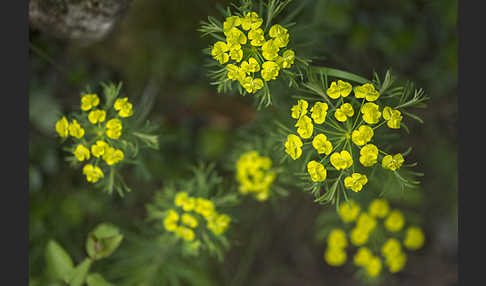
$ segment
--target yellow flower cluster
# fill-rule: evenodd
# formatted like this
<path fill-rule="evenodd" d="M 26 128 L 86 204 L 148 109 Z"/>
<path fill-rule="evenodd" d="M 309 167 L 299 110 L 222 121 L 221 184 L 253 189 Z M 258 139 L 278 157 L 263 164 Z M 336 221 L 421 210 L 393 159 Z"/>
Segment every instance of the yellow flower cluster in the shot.
<path fill-rule="evenodd" d="M 368 210 L 363 212 L 359 204 L 352 200 L 341 204 L 338 208 L 338 214 L 343 222 L 347 224 L 355 222 L 354 227 L 350 229 L 349 237 L 350 243 L 358 248 L 354 255 L 353 261 L 356 266 L 363 268 L 369 277 L 376 277 L 382 272 L 382 261 L 391 274 L 401 271 L 405 266 L 407 259 L 406 253 L 403 251 L 400 240 L 394 237 L 388 237 L 382 245 L 377 245 L 375 238 L 372 243 L 368 243 L 371 232 L 379 226 L 378 222 L 382 221 L 385 230 L 392 234 L 394 234 L 403 229 L 405 222 L 403 215 L 399 210 L 391 210 L 387 201 L 383 199 L 375 199 L 368 205 Z M 415 250 L 421 248 L 425 239 L 422 230 L 416 226 L 411 226 L 406 229 L 403 245 L 410 250 Z M 347 246 L 346 233 L 340 229 L 334 229 L 327 238 L 328 248 L 336 247 L 341 249 Z M 326 250 L 325 259 L 329 265 L 338 266 L 343 265 L 346 259 L 344 254 L 344 259 L 342 253 L 335 250 Z"/>
<path fill-rule="evenodd" d="M 295 57 L 295 52 L 287 47 L 290 37 L 287 29 L 279 24 L 271 26 L 266 36 L 262 28 L 263 20 L 256 12 L 248 12 L 244 15 L 227 17 L 223 23 L 223 32 L 225 37 L 225 41 L 217 41 L 212 47 L 210 55 L 222 65 L 226 63 L 227 78 L 233 81 L 238 81 L 243 88 L 249 93 L 254 93 L 264 87 L 264 81 L 266 82 L 277 79 L 280 69 L 288 69 L 293 65 Z"/>
<path fill-rule="evenodd" d="M 119 139 L 122 134 L 122 121 L 118 118 L 109 119 L 103 127 L 103 124 L 107 118 L 107 111 L 99 108 L 100 100 L 97 94 L 84 94 L 81 99 L 81 110 L 84 111 L 81 118 L 73 119 L 70 123 L 65 116 L 56 122 L 55 127 L 57 134 L 62 138 L 73 137 L 77 141 L 73 151 L 73 156 L 80 162 L 89 161 L 92 157 L 94 161 L 87 163 L 83 168 L 83 172 L 88 182 L 96 183 L 105 176 L 99 165 L 101 158 L 108 166 L 112 166 L 124 160 L 125 156 L 123 150 L 115 148 L 109 144 L 111 139 Z M 113 106 L 119 117 L 125 118 L 133 115 L 132 104 L 125 98 L 121 98 L 116 100 Z M 78 121 L 85 122 L 82 127 Z M 86 133 L 90 135 L 90 139 L 85 137 Z"/>
<path fill-rule="evenodd" d="M 182 210 L 180 213 L 172 208 L 168 210 L 163 222 L 164 226 L 167 231 L 175 233 L 175 235 L 181 238 L 185 241 L 195 241 L 196 237 L 196 231 L 204 219 L 206 222 L 206 226 L 214 235 L 220 235 L 224 233 L 229 225 L 231 218 L 225 214 L 218 214 L 215 209 L 212 201 L 201 197 L 194 197 L 190 196 L 185 192 L 178 192 L 175 196 L 173 202 L 175 206 Z"/>
<path fill-rule="evenodd" d="M 318 155 L 318 159 L 310 159 L 307 163 L 307 171 L 312 182 L 323 182 L 328 176 L 328 170 L 340 172 L 345 188 L 356 192 L 361 191 L 368 181 L 366 174 L 354 171 L 359 167 L 357 161 L 364 167 L 371 167 L 380 162 L 383 169 L 394 171 L 398 170 L 404 162 L 402 154 L 388 154 L 376 146 L 373 142 L 375 130 L 385 123 L 391 128 L 395 129 L 399 128 L 402 117 L 400 111 L 387 106 L 382 111 L 377 103 L 380 95 L 372 83 L 368 83 L 354 87 L 348 82 L 342 80 L 332 81 L 326 93 L 329 98 L 336 101 L 336 106 L 331 102 L 316 101 L 311 108 L 309 102 L 304 99 L 300 99 L 290 109 L 291 118 L 295 119 L 296 134 L 288 134 L 284 143 L 285 151 L 294 161 L 302 156 L 306 138 L 311 141 L 311 145 Z M 361 102 L 361 106 L 352 106 Z M 343 100 L 351 98 L 348 103 Z M 383 114 L 383 121 L 379 122 Z M 354 91 L 354 97 L 350 96 Z"/>
<path fill-rule="evenodd" d="M 271 169 L 272 165 L 272 160 L 268 157 L 262 156 L 261 157 L 257 151 L 250 151 L 241 155 L 236 163 L 236 178 L 239 184 L 238 189 L 240 193 L 245 194 L 252 193 L 258 201 L 262 201 L 266 200 L 270 193 L 270 187 L 276 177 L 276 173 Z"/>

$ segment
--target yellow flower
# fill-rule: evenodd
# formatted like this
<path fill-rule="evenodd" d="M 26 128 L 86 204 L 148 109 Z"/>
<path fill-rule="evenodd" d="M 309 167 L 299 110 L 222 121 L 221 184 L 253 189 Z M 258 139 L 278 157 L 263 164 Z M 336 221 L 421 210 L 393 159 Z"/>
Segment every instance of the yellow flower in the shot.
<path fill-rule="evenodd" d="M 174 197 L 174 205 L 180 207 L 182 206 L 189 196 L 188 195 L 186 192 L 178 192 Z"/>
<path fill-rule="evenodd" d="M 81 99 L 81 108 L 83 111 L 87 111 L 94 107 L 96 107 L 99 103 L 100 101 L 97 95 L 95 94 L 85 94 Z"/>
<path fill-rule="evenodd" d="M 381 252 L 387 259 L 394 257 L 398 255 L 402 252 L 401 244 L 400 243 L 397 239 L 393 238 L 388 238 L 388 240 L 382 245 Z"/>
<path fill-rule="evenodd" d="M 279 24 L 275 24 L 270 28 L 269 32 L 269 36 L 273 38 L 274 38 L 275 45 L 279 47 L 280 48 L 286 47 L 289 41 L 289 37 L 288 30 L 280 25 Z"/>
<path fill-rule="evenodd" d="M 242 86 L 245 88 L 248 93 L 253 93 L 262 88 L 264 85 L 263 81 L 259 78 L 245 77 L 242 82 Z"/>
<path fill-rule="evenodd" d="M 291 109 L 291 117 L 295 119 L 300 119 L 300 117 L 306 114 L 307 114 L 308 103 L 306 100 L 300 99 L 299 99 L 296 105 L 292 106 Z"/>
<path fill-rule="evenodd" d="M 102 157 L 108 165 L 113 165 L 123 160 L 124 159 L 124 155 L 123 151 L 109 146 L 109 147 L 106 148 Z"/>
<path fill-rule="evenodd" d="M 369 208 L 369 214 L 374 217 L 383 218 L 388 214 L 389 210 L 389 206 L 386 200 L 382 199 L 375 199 L 370 203 Z"/>
<path fill-rule="evenodd" d="M 310 110 L 312 119 L 314 120 L 314 123 L 319 124 L 321 124 L 325 122 L 326 117 L 328 108 L 328 104 L 323 102 L 316 102 Z"/>
<path fill-rule="evenodd" d="M 308 172 L 311 177 L 312 181 L 317 182 L 321 182 L 325 180 L 327 175 L 327 171 L 326 170 L 322 164 L 316 161 L 313 160 L 308 162 L 307 167 Z"/>
<path fill-rule="evenodd" d="M 368 180 L 365 174 L 353 173 L 352 175 L 345 178 L 344 181 L 345 187 L 354 191 L 357 192 L 361 191 L 363 187 L 367 182 Z"/>
<path fill-rule="evenodd" d="M 226 64 L 226 69 L 228 73 L 228 75 L 227 73 L 229 79 L 234 80 L 241 81 L 245 76 L 245 72 L 237 66 L 233 64 L 228 64 L 227 66 Z"/>
<path fill-rule="evenodd" d="M 258 62 L 255 58 L 251 57 L 247 60 L 249 61 L 243 61 L 241 64 L 241 70 L 247 74 L 258 72 L 260 70 L 260 66 Z"/>
<path fill-rule="evenodd" d="M 174 204 L 179 207 L 183 207 L 181 208 L 185 211 L 190 211 L 194 209 L 195 209 L 197 200 L 195 198 L 188 196 L 189 195 L 185 192 L 179 192 L 175 195 L 174 200 Z"/>
<path fill-rule="evenodd" d="M 175 211 L 171 209 L 169 210 L 168 210 L 167 214 L 163 222 L 164 226 L 166 230 L 172 232 L 176 230 L 178 225 L 177 226 L 177 222 L 179 219 L 179 214 Z"/>
<path fill-rule="evenodd" d="M 343 222 L 348 223 L 356 220 L 360 212 L 360 207 L 355 201 L 350 199 L 349 204 L 345 202 L 340 204 L 338 210 L 338 214 L 341 218 Z"/>
<path fill-rule="evenodd" d="M 122 132 L 122 124 L 120 119 L 116 118 L 112 119 L 110 119 L 106 124 L 106 129 L 107 127 L 106 134 L 107 136 L 112 139 L 117 139 L 121 136 Z"/>
<path fill-rule="evenodd" d="M 56 127 L 55 125 L 56 130 L 60 137 L 64 138 L 68 136 L 69 132 L 69 123 L 66 117 L 64 115 L 61 119 L 56 122 Z"/>
<path fill-rule="evenodd" d="M 392 210 L 384 222 L 385 228 L 391 232 L 395 232 L 401 230 L 405 222 L 405 220 L 402 214 L 399 210 Z"/>
<path fill-rule="evenodd" d="M 208 229 L 210 229 L 214 234 L 219 235 L 223 233 L 224 233 L 228 226 L 231 221 L 231 219 L 228 215 L 224 214 L 220 214 L 222 215 L 217 215 L 213 216 L 208 219 Z"/>
<path fill-rule="evenodd" d="M 363 146 L 360 151 L 360 162 L 363 166 L 368 167 L 373 166 L 376 162 L 377 164 L 378 152 L 379 152 L 377 147 L 373 144 L 368 144 L 364 146 Z"/>
<path fill-rule="evenodd" d="M 81 127 L 75 118 L 69 126 L 69 134 L 74 137 L 79 139 L 83 137 L 85 133 L 85 130 Z"/>
<path fill-rule="evenodd" d="M 228 62 L 229 58 L 229 56 L 227 52 L 229 50 L 228 46 L 225 42 L 219 41 L 217 41 L 214 45 L 211 51 L 211 54 L 213 57 L 215 59 L 221 64 Z"/>
<path fill-rule="evenodd" d="M 297 133 L 304 139 L 306 139 L 312 136 L 313 132 L 313 126 L 312 121 L 308 116 L 304 115 L 299 119 L 295 125 L 297 127 Z"/>
<path fill-rule="evenodd" d="M 268 197 L 270 193 L 269 189 L 266 189 L 266 190 L 258 192 L 257 194 L 256 192 L 255 198 L 259 201 L 265 201 Z"/>
<path fill-rule="evenodd" d="M 302 149 L 303 143 L 299 137 L 293 134 L 290 134 L 287 136 L 287 140 L 284 145 L 285 147 L 285 152 L 290 155 L 290 157 L 294 160 L 298 159 L 302 154 Z"/>
<path fill-rule="evenodd" d="M 327 241 L 328 247 L 333 248 L 343 248 L 347 247 L 348 243 L 347 244 L 346 234 L 342 229 L 338 228 L 333 228 L 330 232 L 327 238 Z"/>
<path fill-rule="evenodd" d="M 332 151 L 333 147 L 332 144 L 327 138 L 324 134 L 320 133 L 321 134 L 316 135 L 313 140 L 312 142 L 312 146 L 317 150 L 318 154 L 322 154 L 329 155 Z"/>
<path fill-rule="evenodd" d="M 275 60 L 275 61 L 279 66 L 280 67 L 286 69 L 291 67 L 294 63 L 295 56 L 295 52 L 293 50 L 287 49 L 289 50 L 284 51 L 282 55 L 283 56 L 278 56 Z"/>
<path fill-rule="evenodd" d="M 106 112 L 103 110 L 96 109 L 91 111 L 88 116 L 88 120 L 93 124 L 99 123 L 104 121 L 106 117 Z"/>
<path fill-rule="evenodd" d="M 391 155 L 387 155 L 383 157 L 382 163 L 382 167 L 386 169 L 388 169 L 394 171 L 400 168 L 404 161 L 404 160 L 403 156 L 399 153 L 392 157 Z"/>
<path fill-rule="evenodd" d="M 194 240 L 195 236 L 195 235 L 194 231 L 189 228 L 182 226 L 178 226 L 175 230 L 176 235 L 180 237 L 184 240 L 186 241 L 190 241 Z"/>
<path fill-rule="evenodd" d="M 253 30 L 257 29 L 262 25 L 263 21 L 263 19 L 259 17 L 257 13 L 255 12 L 247 12 L 246 16 L 240 20 L 241 24 L 241 27 L 245 30 Z"/>
<path fill-rule="evenodd" d="M 128 98 L 124 97 L 126 98 L 120 98 L 115 101 L 114 105 L 114 109 L 118 111 L 119 111 L 119 116 L 124 118 L 132 116 L 133 114 L 132 104 L 129 101 L 128 103 Z"/>
<path fill-rule="evenodd" d="M 356 222 L 356 227 L 361 229 L 365 231 L 366 232 L 371 232 L 376 226 L 376 219 L 375 219 L 371 216 L 365 212 L 360 214 Z"/>
<path fill-rule="evenodd" d="M 350 240 L 352 244 L 356 246 L 360 246 L 364 244 L 368 241 L 369 236 L 369 232 L 364 228 L 356 226 L 357 227 L 353 228 L 350 234 Z"/>
<path fill-rule="evenodd" d="M 366 265 L 367 274 L 371 277 L 376 277 L 381 271 L 382 267 L 382 264 L 381 259 L 375 256 L 371 258 L 369 264 Z"/>
<path fill-rule="evenodd" d="M 244 45 L 247 43 L 247 38 L 245 34 L 240 30 L 237 28 L 232 28 L 231 30 L 225 33 L 226 37 L 226 40 L 228 47 L 229 50 L 230 46 L 237 44 Z"/>
<path fill-rule="evenodd" d="M 90 156 L 90 152 L 88 148 L 81 144 L 78 144 L 74 152 L 74 154 L 78 161 L 80 161 L 89 160 Z"/>
<path fill-rule="evenodd" d="M 277 58 L 279 49 L 279 48 L 276 42 L 275 44 L 275 39 L 270 39 L 266 41 L 265 41 L 263 45 L 262 46 L 262 55 L 266 60 L 271 61 Z"/>
<path fill-rule="evenodd" d="M 256 29 L 254 29 L 249 31 L 248 36 L 249 41 L 250 39 L 250 44 L 253 46 L 262 46 L 265 41 L 264 35 L 264 31 L 260 28 Z"/>
<path fill-rule="evenodd" d="M 229 16 L 231 17 L 227 17 L 223 23 L 223 31 L 225 34 L 235 28 L 241 24 L 241 18 L 238 16 Z"/>
<path fill-rule="evenodd" d="M 185 211 L 189 211 L 193 210 L 196 206 L 196 199 L 192 197 L 188 197 L 183 203 L 182 205 L 182 209 Z"/>
<path fill-rule="evenodd" d="M 91 152 L 93 155 L 94 156 L 98 158 L 102 156 L 105 152 L 105 151 L 109 146 L 107 143 L 101 140 L 97 140 L 96 143 L 91 146 Z"/>
<path fill-rule="evenodd" d="M 406 234 L 406 238 L 405 236 L 404 243 L 405 247 L 411 250 L 415 250 L 420 248 L 423 246 L 424 240 L 425 240 L 423 231 L 418 227 L 412 226 L 407 229 Z"/>
<path fill-rule="evenodd" d="M 358 129 L 353 131 L 352 134 L 352 140 L 355 144 L 359 146 L 363 145 L 367 143 L 371 140 L 374 135 L 374 131 L 373 130 L 370 126 L 365 125 L 361 125 Z"/>
<path fill-rule="evenodd" d="M 201 215 L 206 218 L 211 217 L 214 213 L 214 206 L 212 202 L 210 200 L 202 198 L 196 198 L 195 202 L 194 211 L 195 212 Z"/>
<path fill-rule="evenodd" d="M 378 91 L 375 89 L 374 85 L 369 83 L 365 83 L 364 85 L 358 86 L 354 88 L 355 97 L 358 98 L 364 98 L 368 101 L 373 101 L 377 100 L 380 95 Z"/>
<path fill-rule="evenodd" d="M 337 99 L 340 97 L 346 97 L 350 94 L 352 90 L 352 85 L 349 83 L 338 79 L 337 84 L 334 80 L 331 84 L 326 93 L 329 97 L 333 99 Z"/>
<path fill-rule="evenodd" d="M 400 123 L 403 117 L 402 116 L 400 111 L 398 110 L 393 110 L 391 107 L 387 106 L 383 109 L 383 117 L 387 122 L 387 126 L 390 128 L 395 129 L 399 129 L 400 127 Z"/>
<path fill-rule="evenodd" d="M 272 61 L 265 61 L 262 65 L 262 69 L 261 73 L 262 77 L 265 81 L 268 81 L 276 79 L 279 73 L 280 68 L 278 64 Z"/>
<path fill-rule="evenodd" d="M 346 262 L 347 256 L 346 252 L 343 249 L 339 248 L 331 248 L 327 247 L 325 252 L 324 254 L 324 258 L 327 263 L 332 266 L 340 266 L 344 264 Z"/>
<path fill-rule="evenodd" d="M 91 164 L 86 164 L 83 168 L 83 174 L 86 175 L 87 181 L 90 182 L 95 183 L 101 178 L 104 176 L 102 170 L 98 167 Z"/>
<path fill-rule="evenodd" d="M 366 123 L 371 124 L 376 124 L 379 120 L 381 116 L 381 112 L 379 110 L 379 106 L 373 103 L 369 102 L 368 102 L 363 105 L 361 109 L 361 113 L 363 114 L 363 119 Z"/>
<path fill-rule="evenodd" d="M 404 267 L 406 263 L 407 259 L 406 255 L 404 252 L 400 252 L 399 254 L 393 257 L 387 258 L 386 263 L 391 273 L 395 273 L 401 271 Z"/>
<path fill-rule="evenodd" d="M 229 53 L 230 59 L 236 61 L 236 62 L 240 62 L 242 60 L 243 56 L 243 52 L 240 44 L 234 44 L 230 46 L 229 47 Z"/>
<path fill-rule="evenodd" d="M 352 117 L 354 114 L 354 110 L 351 104 L 349 103 L 345 103 L 342 105 L 337 109 L 336 110 L 334 114 L 335 118 L 339 121 L 342 122 L 346 121 L 348 117 Z"/>
<path fill-rule="evenodd" d="M 181 217 L 181 219 L 182 223 L 192 228 L 194 228 L 198 226 L 198 222 L 196 218 L 193 216 L 187 213 L 184 213 Z"/>
<path fill-rule="evenodd" d="M 338 170 L 345 169 L 351 167 L 353 163 L 353 160 L 349 152 L 345 150 L 344 150 L 340 152 L 341 153 L 337 152 L 333 153 L 330 157 L 330 161 L 333 166 Z"/>
<path fill-rule="evenodd" d="M 353 260 L 356 265 L 364 267 L 369 264 L 370 261 L 373 256 L 372 252 L 366 247 L 360 247 L 356 253 L 353 259 Z"/>

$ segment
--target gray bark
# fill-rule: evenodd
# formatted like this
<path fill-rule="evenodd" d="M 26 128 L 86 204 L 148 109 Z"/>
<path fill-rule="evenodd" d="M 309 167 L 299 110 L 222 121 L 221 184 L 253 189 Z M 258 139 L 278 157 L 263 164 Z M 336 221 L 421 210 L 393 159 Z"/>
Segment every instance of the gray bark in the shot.
<path fill-rule="evenodd" d="M 29 5 L 29 22 L 32 28 L 37 29 L 58 38 L 66 40 L 74 41 L 81 45 L 89 45 L 104 38 L 113 28 L 120 19 L 124 11 L 126 11 L 130 4 L 134 0 L 30 0 Z"/>

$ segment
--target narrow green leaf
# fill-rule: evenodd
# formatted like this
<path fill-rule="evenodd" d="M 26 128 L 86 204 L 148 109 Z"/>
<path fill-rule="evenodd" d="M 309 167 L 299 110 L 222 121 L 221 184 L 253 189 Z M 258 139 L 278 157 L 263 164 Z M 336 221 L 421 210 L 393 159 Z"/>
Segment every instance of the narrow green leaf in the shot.
<path fill-rule="evenodd" d="M 337 69 L 330 68 L 328 67 L 323 67 L 313 66 L 312 68 L 317 71 L 321 71 L 329 76 L 340 78 L 352 81 L 363 84 L 366 83 L 371 82 L 367 79 L 358 75 L 348 72 Z"/>
<path fill-rule="evenodd" d="M 83 285 L 84 282 L 85 284 L 86 277 L 93 261 L 89 258 L 85 258 L 82 263 L 81 263 L 72 271 L 68 282 L 70 286 L 79 286 Z"/>

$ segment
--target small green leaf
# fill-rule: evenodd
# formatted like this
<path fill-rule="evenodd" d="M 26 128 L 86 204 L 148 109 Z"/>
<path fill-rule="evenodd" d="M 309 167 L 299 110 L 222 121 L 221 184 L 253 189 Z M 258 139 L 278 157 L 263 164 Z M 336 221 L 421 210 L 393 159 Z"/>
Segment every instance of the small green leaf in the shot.
<path fill-rule="evenodd" d="M 147 134 L 138 132 L 133 132 L 132 134 L 140 139 L 150 148 L 157 150 L 159 149 L 158 136 L 156 135 Z"/>
<path fill-rule="evenodd" d="M 73 262 L 68 253 L 54 240 L 50 240 L 47 244 L 45 255 L 47 266 L 47 271 L 52 278 L 60 280 L 67 282 L 69 276 L 74 267 Z"/>
<path fill-rule="evenodd" d="M 414 119 L 423 124 L 424 123 L 423 119 L 422 119 L 418 116 L 409 112 L 402 110 L 403 113 L 408 116 L 412 118 L 413 119 Z"/>
<path fill-rule="evenodd" d="M 86 251 L 90 257 L 96 260 L 107 257 L 113 253 L 118 247 L 123 239 L 123 235 L 120 234 L 119 230 L 115 225 L 104 223 L 97 226 L 88 236 L 86 243 Z"/>

